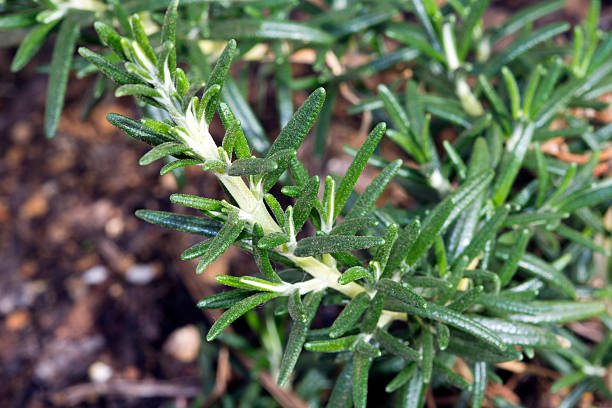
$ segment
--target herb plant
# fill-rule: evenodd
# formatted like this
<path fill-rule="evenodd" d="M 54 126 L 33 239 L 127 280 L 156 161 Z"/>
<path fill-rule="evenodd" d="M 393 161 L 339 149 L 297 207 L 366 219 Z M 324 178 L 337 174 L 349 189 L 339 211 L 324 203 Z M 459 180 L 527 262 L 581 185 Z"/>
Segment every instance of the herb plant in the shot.
<path fill-rule="evenodd" d="M 200 210 L 201 217 L 140 209 L 136 214 L 145 221 L 205 237 L 182 254 L 182 259 L 200 259 L 195 272 L 200 273 L 233 244 L 251 253 L 260 273 L 256 276 L 217 276 L 217 282 L 233 288 L 199 301 L 198 307 L 227 309 L 208 331 L 207 340 L 216 340 L 232 322 L 259 306 L 273 300 L 276 315 L 290 317 L 283 354 L 273 369 L 283 387 L 305 371 L 298 360 L 306 349 L 310 365 L 332 366 L 326 374 L 335 379 L 331 395 L 313 403 L 333 407 L 365 407 L 383 377 L 393 406 L 422 407 L 426 391 L 450 386 L 461 390 L 460 401 L 482 406 L 488 381 L 500 381 L 495 364 L 536 355 L 563 375 L 552 388 L 574 387 L 561 404 L 572 407 L 584 392 L 597 391 L 605 398 L 612 398 L 604 377 L 612 356 L 612 322 L 602 299 L 610 299 L 610 286 L 586 284 L 594 277 L 609 282 L 612 178 L 595 179 L 610 170 L 600 158 L 609 152 L 612 125 L 601 126 L 585 113 L 608 107 L 600 98 L 612 85 L 612 35 L 598 31 L 599 2 L 592 2 L 585 22 L 575 27 L 571 45 L 553 42 L 570 28 L 563 22 L 532 29 L 532 22 L 563 6 L 557 1 L 534 4 L 497 27 L 485 29 L 481 17 L 489 1 L 450 1 L 440 9 L 433 0 L 415 0 L 409 5 L 391 2 L 392 13 L 380 13 L 342 33 L 358 33 L 385 22 L 372 36 L 395 40 L 407 46 L 383 68 L 414 58 L 411 79 L 378 86 L 376 95 L 365 95 L 365 100 L 351 109 L 353 113 L 369 111 L 383 120 L 373 127 L 343 176 L 312 177 L 296 154 L 318 116 L 332 114 L 325 106 L 326 90 L 317 87 L 293 115 L 279 108 L 284 126 L 271 144 L 248 125 L 250 117 L 227 89 L 235 86 L 227 74 L 233 58 L 241 53 L 230 39 L 211 71 L 205 63 L 195 61 L 193 74 L 176 65 L 185 49 L 177 40 L 177 1 L 171 2 L 158 34 L 149 39 L 137 18 L 120 18 L 123 37 L 109 25 L 96 23 L 96 31 L 108 52 L 103 55 L 82 47 L 78 53 L 117 84 L 116 96 L 133 95 L 156 116 L 136 119 L 109 113 L 108 120 L 131 136 L 153 146 L 140 160 L 142 166 L 170 156 L 161 175 L 185 166 L 198 166 L 214 175 L 227 194 L 226 200 L 180 194 L 170 196 L 172 202 Z M 212 22 L 207 38 L 248 37 L 256 30 L 279 34 L 283 23 L 255 24 L 242 19 L 243 24 L 228 25 Z M 600 315 L 607 338 L 593 348 L 563 325 Z M 416 200 L 415 208 L 374 207 L 376 202 L 393 178 Z M 281 56 L 283 38 L 317 43 L 319 55 L 334 47 L 329 33 L 304 30 L 275 37 L 272 42 Z M 296 80 L 296 88 L 325 85 L 334 90 L 353 76 L 320 73 Z M 409 162 L 387 161 L 376 152 L 385 134 L 405 151 Z M 382 170 L 360 194 L 353 190 L 368 162 Z M 332 305 L 339 311 L 328 327 L 313 329 L 320 309 Z M 217 113 L 226 131 L 219 146 L 208 127 Z M 419 25 L 392 17 L 397 10 L 414 14 Z M 449 127 L 456 136 L 442 140 L 436 136 Z M 513 34 L 515 38 L 502 49 L 495 44 Z M 496 406 L 510 406 L 499 397 L 490 401 Z M 290 69 L 287 59 L 281 59 L 279 71 Z M 285 171 L 292 181 L 278 186 Z M 378 68 L 358 69 L 356 77 Z M 198 78 L 210 71 L 204 84 Z M 253 40 L 271 40 L 263 34 Z M 285 208 L 279 203 L 294 200 Z"/>

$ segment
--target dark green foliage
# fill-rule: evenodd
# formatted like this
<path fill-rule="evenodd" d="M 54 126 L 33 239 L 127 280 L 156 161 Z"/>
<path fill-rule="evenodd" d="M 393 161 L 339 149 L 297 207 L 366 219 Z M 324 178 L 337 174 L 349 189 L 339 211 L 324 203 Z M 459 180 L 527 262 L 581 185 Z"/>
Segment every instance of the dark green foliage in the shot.
<path fill-rule="evenodd" d="M 496 380 L 495 363 L 536 356 L 563 375 L 554 388 L 573 387 L 563 404 L 570 407 L 585 391 L 607 395 L 601 385 L 612 344 L 609 340 L 593 347 L 574 336 L 568 323 L 600 316 L 608 336 L 612 327 L 601 298 L 610 297 L 608 257 L 612 182 L 593 175 L 610 140 L 611 129 L 576 113 L 576 108 L 604 109 L 599 97 L 610 89 L 612 37 L 597 30 L 599 3 L 594 1 L 585 21 L 575 29 L 573 50 L 552 40 L 569 28 L 565 23 L 531 26 L 534 21 L 563 6 L 558 1 L 532 5 L 500 25 L 485 29 L 482 20 L 488 0 L 453 1 L 439 8 L 433 0 L 414 0 L 410 6 L 394 3 L 384 7 L 364 2 L 339 8 L 279 0 L 255 2 L 244 9 L 194 0 L 185 16 L 174 0 L 164 17 L 143 5 L 160 27 L 160 34 L 148 39 L 140 18 L 126 18 L 131 6 L 112 3 L 113 18 L 94 26 L 109 53 L 78 50 L 89 63 L 85 71 L 99 70 L 120 86 L 115 95 L 134 95 L 156 119 L 135 120 L 111 113 L 108 121 L 153 148 L 141 158 L 141 165 L 169 156 L 163 174 L 191 164 L 213 174 L 227 194 L 227 201 L 182 194 L 172 195 L 172 202 L 202 211 L 203 217 L 139 209 L 137 216 L 151 223 L 207 237 L 184 252 L 183 259 L 200 258 L 199 273 L 233 244 L 253 254 L 259 276 L 217 276 L 218 283 L 237 288 L 199 301 L 202 308 L 229 308 L 211 327 L 206 339 L 212 340 L 242 314 L 261 341 L 249 346 L 263 357 L 258 365 L 278 374 L 278 384 L 300 390 L 309 375 L 328 379 L 322 389 L 301 396 L 319 406 L 334 382 L 328 407 L 367 406 L 373 385 L 383 379 L 397 406 L 422 407 L 428 387 L 449 386 L 463 391 L 474 407 L 482 406 L 488 380 Z M 326 85 L 338 100 L 345 82 L 358 81 L 375 72 L 411 60 L 412 79 L 398 78 L 368 96 L 367 87 L 357 86 L 363 101 L 350 112 L 376 111 L 375 117 L 389 120 L 374 126 L 343 175 L 326 177 L 321 200 L 319 175 L 311 176 L 296 154 L 320 113 L 317 141 L 319 153 L 332 120 L 333 106 L 324 106 Z M 229 63 L 269 44 L 275 59 L 265 67 L 276 82 L 281 131 L 271 145 L 241 90 L 251 84 L 230 78 Z M 47 131 L 54 133 L 79 26 L 66 17 L 60 24 L 60 39 L 54 53 Z M 26 64 L 55 25 L 37 25 L 27 14 L 0 19 L 0 27 L 33 27 L 14 61 L 16 69 Z M 289 54 L 305 46 L 314 51 L 313 76 L 293 78 Z M 208 39 L 229 40 L 212 68 L 202 50 L 189 37 L 194 31 Z M 367 52 L 372 61 L 344 72 L 326 65 L 344 56 L 347 49 Z M 382 194 L 392 181 L 412 198 L 412 208 L 395 208 Z M 385 161 L 386 152 L 374 154 L 385 133 L 406 154 L 401 160 Z M 330 328 L 311 329 L 321 303 L 338 313 Z M 367 164 L 381 169 L 361 193 L 353 191 Z M 209 134 L 209 124 L 217 111 L 225 130 L 220 147 Z M 452 369 L 456 357 L 473 367 L 472 385 Z M 265 329 L 250 311 L 275 298 L 275 317 L 264 307 Z M 313 91 L 292 116 L 292 88 Z M 581 161 L 571 164 L 548 145 L 553 138 Z M 407 46 L 387 53 L 389 37 Z M 594 277 L 605 286 L 595 289 L 586 284 Z M 339 353 L 334 360 L 313 353 Z M 288 19 L 294 13 L 305 17 L 297 23 Z M 505 47 L 495 46 L 513 34 Z M 231 37 L 244 39 L 238 47 Z"/>

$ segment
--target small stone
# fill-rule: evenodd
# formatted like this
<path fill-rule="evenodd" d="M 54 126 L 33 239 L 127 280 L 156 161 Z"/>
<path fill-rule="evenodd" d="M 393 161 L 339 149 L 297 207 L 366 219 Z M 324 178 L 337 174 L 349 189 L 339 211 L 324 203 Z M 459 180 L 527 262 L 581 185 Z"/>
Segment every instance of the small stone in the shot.
<path fill-rule="evenodd" d="M 201 341 L 199 329 L 194 325 L 189 325 L 179 328 L 172 332 L 163 347 L 165 352 L 181 362 L 188 363 L 195 361 L 198 355 Z"/>
<path fill-rule="evenodd" d="M 132 284 L 141 285 L 145 285 L 151 282 L 156 276 L 158 272 L 158 268 L 153 264 L 135 264 L 129 268 L 126 272 L 126 280 Z"/>
<path fill-rule="evenodd" d="M 112 377 L 113 373 L 112 368 L 108 365 L 100 361 L 96 361 L 89 367 L 88 372 L 90 378 L 93 382 L 98 383 L 102 383 L 107 381 Z"/>
<path fill-rule="evenodd" d="M 5 321 L 5 325 L 8 330 L 13 331 L 17 331 L 21 330 L 27 326 L 30 321 L 30 313 L 26 310 L 18 310 L 8 315 Z"/>
<path fill-rule="evenodd" d="M 108 220 L 105 224 L 105 231 L 107 235 L 111 238 L 117 238 L 123 233 L 124 229 L 124 224 L 123 220 L 119 215 Z"/>
<path fill-rule="evenodd" d="M 20 208 L 20 212 L 21 218 L 25 219 L 29 219 L 42 216 L 47 213 L 48 209 L 48 203 L 45 195 L 40 192 L 37 192 L 30 196 L 26 201 Z"/>
<path fill-rule="evenodd" d="M 108 278 L 109 272 L 105 266 L 101 265 L 97 265 L 88 269 L 83 273 L 82 278 L 85 283 L 89 285 L 97 285 L 102 283 Z"/>

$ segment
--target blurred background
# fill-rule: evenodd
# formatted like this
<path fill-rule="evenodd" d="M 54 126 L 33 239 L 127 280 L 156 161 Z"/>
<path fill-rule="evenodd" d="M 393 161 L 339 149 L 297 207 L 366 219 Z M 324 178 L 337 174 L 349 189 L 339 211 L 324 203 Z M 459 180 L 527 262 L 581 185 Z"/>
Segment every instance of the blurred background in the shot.
<path fill-rule="evenodd" d="M 266 370 L 256 378 L 248 378 L 248 367 L 265 367 L 265 359 L 274 355 L 275 344 L 263 344 L 264 356 L 249 349 L 253 330 L 265 330 L 267 310 L 261 319 L 251 315 L 235 324 L 235 329 L 244 335 L 208 345 L 200 336 L 219 313 L 203 314 L 196 306 L 197 300 L 216 291 L 215 274 L 245 274 L 255 269 L 251 257 L 233 247 L 200 276 L 194 275 L 194 263 L 178 259 L 183 250 L 198 241 L 193 236 L 152 226 L 135 218 L 134 211 L 143 208 L 187 212 L 183 207 L 173 207 L 167 198 L 174 191 L 217 198 L 223 195 L 213 179 L 193 168 L 188 170 L 186 186 L 181 188 L 172 174 L 159 176 L 159 166 L 140 167 L 137 160 L 147 149 L 110 125 L 104 117 L 110 111 L 134 117 L 140 115 L 130 99 L 107 98 L 85 118 L 81 115 L 91 80 L 70 78 L 65 107 L 56 138 L 46 139 L 42 130 L 47 76 L 40 72 L 50 60 L 52 47 L 49 43 L 23 71 L 13 75 L 9 68 L 16 49 L 0 49 L 0 407 L 87 406 L 131 407 L 166 406 L 222 406 L 227 399 L 246 406 L 299 406 L 314 386 L 325 389 L 324 379 L 308 378 L 311 388 L 297 386 L 295 394 L 276 388 Z M 342 172 L 351 159 L 341 151 L 342 145 L 360 146 L 364 118 L 345 113 L 350 104 L 342 95 L 336 105 L 325 157 L 314 159 L 311 140 L 300 153 L 310 164 L 311 173 Z M 258 77 L 262 86 L 250 89 L 249 100 L 269 136 L 278 133 L 273 89 L 265 72 L 250 64 L 248 74 Z M 551 381 L 545 369 L 534 364 L 530 371 L 513 373 L 508 385 L 491 387 L 511 401 L 523 393 L 545 393 Z M 531 1 L 493 2 L 484 19 L 493 24 Z M 568 0 L 564 12 L 552 17 L 576 23 L 583 18 L 588 1 Z M 386 195 L 397 204 L 410 205 L 401 189 L 392 186 Z M 387 76 L 401 75 L 399 69 L 390 69 L 366 81 L 372 89 Z M 600 28 L 609 29 L 612 22 L 612 8 L 605 1 Z M 241 348 L 245 353 L 228 353 L 228 344 Z M 293 93 L 295 107 L 307 94 Z M 382 151 L 394 158 L 393 146 L 385 145 Z M 542 396 L 551 406 L 555 406 L 554 395 Z M 238 63 L 233 73 L 247 68 Z M 359 182 L 367 184 L 367 176 Z"/>

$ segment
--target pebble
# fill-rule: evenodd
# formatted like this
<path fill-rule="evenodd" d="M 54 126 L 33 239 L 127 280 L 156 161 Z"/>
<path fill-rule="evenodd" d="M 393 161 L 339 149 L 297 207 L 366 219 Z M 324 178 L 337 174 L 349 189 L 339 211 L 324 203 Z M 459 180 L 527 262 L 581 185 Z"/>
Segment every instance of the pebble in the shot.
<path fill-rule="evenodd" d="M 170 334 L 163 347 L 165 352 L 181 362 L 188 363 L 195 361 L 198 355 L 201 341 L 200 333 L 198 329 L 195 325 L 188 325 L 177 329 Z"/>
<path fill-rule="evenodd" d="M 135 264 L 129 268 L 126 272 L 126 280 L 132 284 L 141 285 L 145 285 L 149 283 L 154 279 L 157 274 L 157 269 L 155 265 L 151 264 Z"/>
<path fill-rule="evenodd" d="M 102 265 L 96 265 L 83 272 L 82 279 L 86 284 L 91 285 L 97 285 L 102 283 L 108 278 L 109 274 L 109 269 Z"/>
<path fill-rule="evenodd" d="M 96 383 L 102 383 L 108 381 L 112 377 L 113 371 L 111 367 L 105 363 L 100 361 L 97 361 L 89 366 L 88 373 L 91 380 Z"/>

